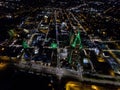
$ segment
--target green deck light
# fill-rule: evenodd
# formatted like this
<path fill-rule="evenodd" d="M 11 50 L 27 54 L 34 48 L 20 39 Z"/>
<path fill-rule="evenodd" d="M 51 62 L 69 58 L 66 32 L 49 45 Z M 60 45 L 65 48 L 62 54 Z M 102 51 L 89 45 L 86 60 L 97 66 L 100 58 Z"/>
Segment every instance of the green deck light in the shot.
<path fill-rule="evenodd" d="M 55 43 L 51 43 L 51 48 L 57 48 L 57 44 Z"/>
<path fill-rule="evenodd" d="M 70 54 L 68 57 L 68 62 L 71 63 L 72 63 L 72 50 Z"/>
<path fill-rule="evenodd" d="M 12 30 L 12 29 L 8 31 L 8 35 L 9 34 L 11 38 L 13 37 L 15 33 L 14 30 Z"/>
<path fill-rule="evenodd" d="M 79 30 L 76 36 L 75 36 L 72 44 L 70 45 L 75 48 L 76 46 L 76 44 L 80 44 L 80 50 L 82 47 L 80 34 L 80 32 Z"/>
<path fill-rule="evenodd" d="M 79 49 L 82 49 L 83 47 L 81 43 L 80 31 L 78 31 L 77 35 L 74 35 L 74 38 L 72 43 L 71 44 L 71 45 L 74 49 L 78 43 L 79 46 Z M 72 63 L 72 58 L 73 50 L 71 50 L 69 55 L 68 58 L 68 62 L 71 63 Z"/>
<path fill-rule="evenodd" d="M 22 45 L 24 49 L 25 48 L 29 48 L 29 46 L 26 41 L 23 41 Z"/>

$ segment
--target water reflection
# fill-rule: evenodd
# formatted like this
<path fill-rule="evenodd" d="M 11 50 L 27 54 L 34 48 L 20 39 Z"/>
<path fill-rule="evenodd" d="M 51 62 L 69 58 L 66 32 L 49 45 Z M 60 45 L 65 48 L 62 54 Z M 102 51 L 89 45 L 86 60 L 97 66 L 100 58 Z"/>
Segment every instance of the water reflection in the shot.
<path fill-rule="evenodd" d="M 6 63 L 1 62 L 0 65 L 0 70 L 5 70 L 6 69 L 8 64 Z"/>
<path fill-rule="evenodd" d="M 90 84 L 77 82 L 69 81 L 68 84 L 67 82 L 65 86 L 66 90 L 120 90 L 120 87 L 108 86 L 103 85 L 105 86 L 98 85 L 94 85 L 89 83 Z"/>

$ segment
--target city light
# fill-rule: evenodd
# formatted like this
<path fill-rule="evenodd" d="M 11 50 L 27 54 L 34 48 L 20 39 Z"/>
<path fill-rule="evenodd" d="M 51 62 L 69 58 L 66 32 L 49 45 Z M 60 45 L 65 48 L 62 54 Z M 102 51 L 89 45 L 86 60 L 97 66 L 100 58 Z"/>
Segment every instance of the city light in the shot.
<path fill-rule="evenodd" d="M 32 89 L 31 86 L 35 90 L 39 89 L 48 90 L 110 90 L 119 90 L 120 86 L 120 33 L 119 6 L 119 0 L 42 0 L 2 0 L 0 3 L 0 82 L 0 90 L 18 90 L 18 88 L 22 90 L 25 89 Z"/>

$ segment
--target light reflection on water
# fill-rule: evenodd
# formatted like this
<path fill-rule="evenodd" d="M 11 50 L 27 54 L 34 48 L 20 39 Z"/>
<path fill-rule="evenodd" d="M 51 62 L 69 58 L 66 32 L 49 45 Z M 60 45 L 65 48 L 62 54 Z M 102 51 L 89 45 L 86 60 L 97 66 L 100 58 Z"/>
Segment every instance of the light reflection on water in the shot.
<path fill-rule="evenodd" d="M 8 63 L 5 63 L 1 62 L 0 65 L 0 70 L 5 70 L 7 67 Z"/>
<path fill-rule="evenodd" d="M 87 83 L 82 83 L 73 81 L 69 81 L 68 84 L 67 82 L 65 86 L 66 90 L 120 90 L 120 87 L 116 87 L 106 86 L 95 85 Z"/>
<path fill-rule="evenodd" d="M 68 81 L 65 86 L 65 90 L 120 90 L 120 87 L 105 86 L 104 84 L 104 86 L 98 85 L 87 83 L 83 83 L 79 82 L 71 81 L 68 80 Z M 38 75 L 37 77 L 34 75 L 27 75 L 25 74 L 21 75 L 15 74 L 17 75 L 19 76 L 17 76 L 11 75 L 10 72 L 7 72 L 8 73 L 4 73 L 15 77 L 16 77 L 14 81 L 13 77 L 11 80 L 13 80 L 8 82 L 13 82 L 17 83 L 15 82 L 19 83 L 17 82 L 21 81 L 22 78 L 26 79 L 25 78 L 27 79 L 29 77 L 30 78 L 29 81 L 30 79 L 31 81 L 35 79 L 34 78 L 36 79 L 34 80 L 38 80 Z M 5 63 L 1 62 L 0 65 L 0 71 L 5 71 L 8 67 L 9 69 L 9 63 Z M 5 77 L 4 76 L 2 77 L 6 78 L 5 81 L 3 80 L 6 84 L 6 81 L 8 81 L 10 77 L 7 76 L 7 79 L 5 75 Z M 14 86 L 10 85 L 7 86 L 14 88 Z M 15 88 L 19 87 L 18 86 L 17 84 Z M 17 81 L 18 78 L 19 78 L 21 79 Z M 10 71 L 12 69 L 8 70 Z M 31 77 L 33 79 L 31 80 Z M 14 74 L 16 73 L 12 73 Z M 26 83 L 28 83 L 27 81 Z M 23 81 L 24 83 L 24 80 Z"/>

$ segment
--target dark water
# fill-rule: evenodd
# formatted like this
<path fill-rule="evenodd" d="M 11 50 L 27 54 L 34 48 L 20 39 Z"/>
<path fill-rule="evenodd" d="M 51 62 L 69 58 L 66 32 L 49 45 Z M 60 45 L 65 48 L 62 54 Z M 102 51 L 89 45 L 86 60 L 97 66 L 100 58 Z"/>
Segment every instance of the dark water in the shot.
<path fill-rule="evenodd" d="M 39 76 L 31 74 L 30 74 L 23 72 L 16 71 L 18 72 L 16 72 L 13 67 L 10 67 L 5 70 L 3 71 L 0 71 L 0 90 L 52 90 L 52 86 L 48 86 L 49 83 L 50 85 L 50 78 Z"/>

